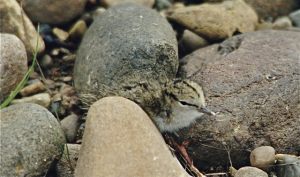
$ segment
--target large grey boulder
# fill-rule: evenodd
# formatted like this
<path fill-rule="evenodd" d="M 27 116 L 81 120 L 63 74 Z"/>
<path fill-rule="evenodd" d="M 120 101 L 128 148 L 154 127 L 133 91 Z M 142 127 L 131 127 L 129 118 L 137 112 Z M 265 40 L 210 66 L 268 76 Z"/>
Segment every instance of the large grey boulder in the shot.
<path fill-rule="evenodd" d="M 47 109 L 35 104 L 25 104 L 19 104 L 10 106 L 1 110 L 0 115 L 1 128 L 0 159 L 0 177 L 9 177 L 24 176 L 33 177 L 44 176 L 53 162 L 59 159 L 63 152 L 65 140 L 64 135 L 57 120 Z"/>
<path fill-rule="evenodd" d="M 169 23 L 155 11 L 139 5 L 131 4 L 122 4 L 109 9 L 96 19 L 86 33 L 78 51 L 74 68 L 74 79 L 75 87 L 83 101 L 89 104 L 99 98 L 110 95 L 117 95 L 122 96 L 143 104 L 144 100 L 150 97 L 161 97 L 160 88 L 169 80 L 175 78 L 178 66 L 177 47 L 176 37 Z"/>
<path fill-rule="evenodd" d="M 14 35 L 10 34 L 0 33 L 0 68 L 0 102 L 6 98 L 15 88 L 19 83 L 21 81 L 27 70 L 27 58 L 26 51 L 24 45 L 20 39 Z"/>
<path fill-rule="evenodd" d="M 249 161 L 250 150 L 263 145 L 272 145 L 277 152 L 288 153 L 298 153 L 300 146 L 300 141 L 297 140 L 300 135 L 300 121 L 299 117 L 300 113 L 299 96 L 300 72 L 299 66 L 300 54 L 300 33 L 288 31 L 260 31 L 236 36 L 229 39 L 220 44 L 216 44 L 196 51 L 182 60 L 183 65 L 182 69 L 182 73 L 202 86 L 210 109 L 219 113 L 213 118 L 204 117 L 197 122 L 190 130 L 185 130 L 180 133 L 183 138 L 191 140 L 191 145 L 189 149 L 194 159 L 196 164 L 201 162 L 214 165 L 225 164 L 228 162 L 226 149 L 231 151 L 232 163 L 241 165 Z"/>
<path fill-rule="evenodd" d="M 93 104 L 89 110 L 81 149 L 75 172 L 75 177 L 96 177 L 100 176 L 111 177 L 132 177 L 136 176 L 147 177 L 187 177 L 189 176 L 177 160 L 171 153 L 160 133 L 145 112 L 135 103 L 127 99 L 120 97 L 106 97 Z"/>

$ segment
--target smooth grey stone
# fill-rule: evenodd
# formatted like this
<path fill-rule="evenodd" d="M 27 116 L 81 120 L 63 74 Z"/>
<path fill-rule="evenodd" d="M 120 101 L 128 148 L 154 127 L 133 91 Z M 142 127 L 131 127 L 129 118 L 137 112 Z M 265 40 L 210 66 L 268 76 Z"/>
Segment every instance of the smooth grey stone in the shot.
<path fill-rule="evenodd" d="M 38 105 L 26 103 L 24 104 L 18 104 L 10 106 L 1 110 L 0 115 L 1 113 L 0 119 L 1 123 L 0 125 L 1 132 L 0 155 L 1 159 L 0 164 L 0 177 L 7 177 L 26 176 L 31 177 L 44 176 L 53 162 L 59 159 L 63 153 L 65 138 L 62 130 L 56 118 L 46 109 Z"/>

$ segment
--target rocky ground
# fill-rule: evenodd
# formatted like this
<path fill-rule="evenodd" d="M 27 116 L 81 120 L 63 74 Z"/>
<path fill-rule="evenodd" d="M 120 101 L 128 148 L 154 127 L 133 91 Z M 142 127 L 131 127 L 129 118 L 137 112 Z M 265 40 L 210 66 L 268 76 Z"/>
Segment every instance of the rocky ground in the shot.
<path fill-rule="evenodd" d="M 126 0 L 130 4 L 126 4 L 121 0 L 55 0 L 49 1 L 27 0 L 0 1 L 0 38 L 0 98 L 1 104 L 0 121 L 0 177 L 28 176 L 65 177 L 127 176 L 164 177 L 182 176 L 247 177 L 300 177 L 300 93 L 300 3 L 296 0 L 205 0 L 201 1 L 185 0 Z M 166 96 L 162 88 L 172 80 L 188 79 L 202 86 L 208 108 L 216 113 L 215 115 L 204 115 L 188 126 L 175 132 L 160 132 L 156 127 L 149 111 L 166 110 L 167 105 L 155 100 Z"/>

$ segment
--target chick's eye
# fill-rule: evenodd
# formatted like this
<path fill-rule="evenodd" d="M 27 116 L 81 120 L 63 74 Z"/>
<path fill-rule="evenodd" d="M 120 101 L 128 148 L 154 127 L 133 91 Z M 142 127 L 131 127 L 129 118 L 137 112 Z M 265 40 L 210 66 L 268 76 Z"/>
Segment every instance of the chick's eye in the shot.
<path fill-rule="evenodd" d="M 180 104 L 187 106 L 192 106 L 197 108 L 198 106 L 187 102 L 185 101 L 179 101 Z"/>

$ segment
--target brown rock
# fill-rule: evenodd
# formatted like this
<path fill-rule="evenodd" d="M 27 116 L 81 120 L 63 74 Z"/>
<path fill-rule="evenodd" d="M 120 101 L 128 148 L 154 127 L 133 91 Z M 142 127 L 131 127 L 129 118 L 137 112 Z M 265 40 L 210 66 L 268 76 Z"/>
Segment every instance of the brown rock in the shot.
<path fill-rule="evenodd" d="M 287 15 L 294 10 L 300 7 L 299 6 L 298 0 L 243 0 L 247 3 L 253 7 L 254 9 L 258 14 L 261 19 L 275 18 L 281 16 Z M 204 0 L 207 2 L 220 2 L 225 0 Z"/>
<path fill-rule="evenodd" d="M 272 144 L 275 150 L 286 153 L 296 153 L 300 146 L 300 142 L 295 138 L 300 136 L 300 121 L 299 117 L 300 113 L 299 104 L 299 79 L 300 33 L 288 31 L 260 31 L 236 36 L 227 40 L 220 44 L 216 44 L 196 51 L 182 60 L 184 64 L 183 70 L 190 79 L 202 85 L 207 102 L 208 108 L 215 112 L 219 112 L 215 118 L 202 118 L 188 131 L 186 130 L 181 132 L 184 139 L 191 139 L 191 144 L 190 151 L 193 152 L 195 163 L 200 162 L 226 165 L 227 154 L 224 147 L 230 147 L 232 160 L 234 164 L 241 164 L 249 160 L 249 154 L 247 149 L 252 149 L 259 146 Z"/>
<path fill-rule="evenodd" d="M 275 150 L 273 147 L 269 146 L 262 146 L 257 148 L 256 148 L 251 152 L 250 157 L 251 166 L 259 168 L 265 170 L 263 169 L 268 169 L 270 166 L 274 165 L 275 161 Z"/>
<path fill-rule="evenodd" d="M 41 93 L 28 97 L 24 97 L 20 99 L 15 99 L 10 103 L 12 104 L 29 103 L 33 103 L 37 104 L 46 108 L 50 105 L 51 101 L 50 95 L 47 93 Z"/>
<path fill-rule="evenodd" d="M 22 79 L 25 74 L 27 70 L 27 62 L 26 51 L 24 45 L 21 40 L 14 35 L 10 34 L 6 34 L 0 33 L 1 44 L 0 47 L 1 54 L 0 55 L 0 77 L 0 101 L 4 99 L 12 92 Z"/>
<path fill-rule="evenodd" d="M 4 1 L 0 1 L 0 32 L 13 34 L 20 38 L 23 42 L 25 46 L 29 62 L 31 59 L 32 61 L 33 52 L 36 48 L 37 42 L 37 32 L 35 28 L 32 23 L 26 15 L 25 13 L 22 13 L 22 10 L 18 3 L 14 0 L 13 1 L 9 1 L 3 0 Z M 38 47 L 37 52 L 40 53 L 44 51 L 45 47 L 45 46 L 44 42 L 40 36 L 38 38 Z"/>
<path fill-rule="evenodd" d="M 139 176 L 148 177 L 152 177 L 156 176 L 160 177 L 185 177 L 189 176 L 170 152 L 161 135 L 151 120 L 143 110 L 138 105 L 131 101 L 121 97 L 106 97 L 93 104 L 89 110 L 81 149 L 75 173 L 75 177 L 80 177 L 84 176 L 93 177 L 101 176 L 112 177 L 120 176 L 125 177 Z"/>
<path fill-rule="evenodd" d="M 39 80 L 38 81 L 31 84 L 23 88 L 20 92 L 21 95 L 24 96 L 33 95 L 31 94 L 39 93 L 45 90 L 46 89 L 44 84 Z"/>
<path fill-rule="evenodd" d="M 67 142 L 72 143 L 70 142 L 74 142 L 77 134 L 77 131 L 80 125 L 79 116 L 78 116 L 75 114 L 71 114 L 63 119 L 60 123 L 61 123 L 62 130 L 64 131 L 66 138 Z"/>
<path fill-rule="evenodd" d="M 24 9 L 31 20 L 35 22 L 54 24 L 59 24 L 67 22 L 71 20 L 80 15 L 83 11 L 85 7 L 87 0 L 73 0 L 69 1 L 61 0 L 23 0 L 22 3 Z"/>
<path fill-rule="evenodd" d="M 155 1 L 156 0 L 102 0 L 101 3 L 103 3 L 104 6 L 109 7 L 119 4 L 124 3 L 134 3 L 138 4 L 148 7 L 152 8 L 151 7 L 154 5 Z"/>
<path fill-rule="evenodd" d="M 179 24 L 203 37 L 207 38 L 211 40 L 219 40 L 227 38 L 231 36 L 235 33 L 242 33 L 246 32 L 253 31 L 258 20 L 257 16 L 255 12 L 252 8 L 242 1 L 238 0 L 236 1 L 226 1 L 222 3 L 214 4 L 204 4 L 186 7 L 182 8 L 178 8 L 170 12 L 168 16 L 169 19 Z"/>

